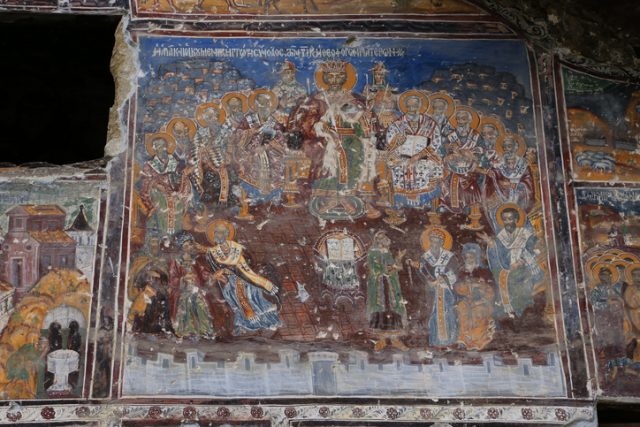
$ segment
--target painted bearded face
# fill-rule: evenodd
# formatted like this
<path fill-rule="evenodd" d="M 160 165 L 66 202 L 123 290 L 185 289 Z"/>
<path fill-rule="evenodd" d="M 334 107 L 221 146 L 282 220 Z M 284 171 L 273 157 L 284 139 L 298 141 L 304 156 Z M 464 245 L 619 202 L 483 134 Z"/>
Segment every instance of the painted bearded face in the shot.
<path fill-rule="evenodd" d="M 442 249 L 444 241 L 440 236 L 435 235 L 431 235 L 429 238 L 430 244 L 431 249 L 436 252 L 438 252 Z"/>
<path fill-rule="evenodd" d="M 330 72 L 323 72 L 323 80 L 326 85 L 330 91 L 338 91 L 342 89 L 342 87 L 346 81 L 347 76 L 345 71 L 334 71 Z"/>
<path fill-rule="evenodd" d="M 511 232 L 515 231 L 517 224 L 518 219 L 519 219 L 517 214 L 512 211 L 506 211 L 501 214 L 501 217 L 504 224 L 504 228 L 509 232 L 511 233 Z"/>
<path fill-rule="evenodd" d="M 456 114 L 457 126 L 458 128 L 467 129 L 470 125 L 472 119 L 471 114 L 467 111 L 460 111 Z"/>
<path fill-rule="evenodd" d="M 433 103 L 433 111 L 435 116 L 439 117 L 444 115 L 447 108 L 447 103 L 442 100 L 435 100 Z"/>
<path fill-rule="evenodd" d="M 160 158 L 165 158 L 168 156 L 167 147 L 167 143 L 162 139 L 157 139 L 153 141 L 152 145 L 155 151 L 157 156 Z"/>
<path fill-rule="evenodd" d="M 602 268 L 599 273 L 598 277 L 599 277 L 601 283 L 607 285 L 611 283 L 611 279 L 612 275 L 611 271 L 606 268 Z"/>
<path fill-rule="evenodd" d="M 257 107 L 260 110 L 270 110 L 271 108 L 271 99 L 268 95 L 262 94 L 261 94 L 256 97 L 256 101 Z"/>
<path fill-rule="evenodd" d="M 416 97 L 411 97 L 406 100 L 405 105 L 407 110 L 407 114 L 411 116 L 414 116 L 418 114 L 420 110 L 422 103 L 420 99 Z"/>
<path fill-rule="evenodd" d="M 214 230 L 214 239 L 216 243 L 220 244 L 225 242 L 228 236 L 228 231 L 226 227 L 222 226 L 216 226 Z"/>
<path fill-rule="evenodd" d="M 181 122 L 177 122 L 174 128 L 173 134 L 176 139 L 182 141 L 188 139 L 188 130 L 187 126 L 183 123 Z"/>
<path fill-rule="evenodd" d="M 496 141 L 497 141 L 498 133 L 496 129 L 493 125 L 485 125 L 482 129 L 481 134 L 484 141 L 488 142 L 491 146 L 491 147 L 495 147 Z"/>
<path fill-rule="evenodd" d="M 227 105 L 228 105 L 230 111 L 232 115 L 237 115 L 242 113 L 242 101 L 238 98 L 233 97 L 229 100 Z"/>
<path fill-rule="evenodd" d="M 518 147 L 517 143 L 511 138 L 506 138 L 503 143 L 502 145 L 504 153 L 511 153 L 511 154 L 515 153 Z"/>
<path fill-rule="evenodd" d="M 207 108 L 203 113 L 203 117 L 206 122 L 210 125 L 214 123 L 217 123 L 219 119 L 219 115 L 218 111 L 214 108 Z"/>

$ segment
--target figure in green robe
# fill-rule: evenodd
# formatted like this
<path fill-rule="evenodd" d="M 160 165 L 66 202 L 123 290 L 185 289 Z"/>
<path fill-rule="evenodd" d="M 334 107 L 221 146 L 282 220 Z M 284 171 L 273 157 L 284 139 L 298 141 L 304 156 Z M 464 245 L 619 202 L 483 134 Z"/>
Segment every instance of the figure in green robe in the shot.
<path fill-rule="evenodd" d="M 367 314 L 370 328 L 381 338 L 375 345 L 375 350 L 379 351 L 387 346 L 387 337 L 391 342 L 392 346 L 404 351 L 409 350 L 400 340 L 398 336 L 403 330 L 407 323 L 407 314 L 399 280 L 398 271 L 402 269 L 402 259 L 407 251 L 399 251 L 398 256 L 394 258 L 390 251 L 391 241 L 384 231 L 379 231 L 374 237 L 374 241 L 368 252 L 367 264 L 368 268 L 367 295 Z"/>

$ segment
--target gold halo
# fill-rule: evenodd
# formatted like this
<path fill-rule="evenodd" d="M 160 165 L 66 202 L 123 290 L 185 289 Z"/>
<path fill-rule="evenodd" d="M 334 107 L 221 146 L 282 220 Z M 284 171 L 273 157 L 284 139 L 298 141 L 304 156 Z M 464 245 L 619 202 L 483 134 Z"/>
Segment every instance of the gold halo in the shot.
<path fill-rule="evenodd" d="M 622 269 L 626 268 L 627 265 L 631 263 L 630 262 L 619 259 L 617 259 L 609 263 L 617 268 L 615 269 L 619 269 L 619 267 L 622 267 Z"/>
<path fill-rule="evenodd" d="M 200 126 L 204 127 L 208 127 L 208 122 L 204 119 L 203 114 L 206 109 L 211 108 L 215 109 L 219 112 L 219 116 L 218 123 L 223 124 L 226 118 L 226 111 L 217 104 L 215 103 L 204 103 L 197 106 L 195 115 L 197 121 Z"/>
<path fill-rule="evenodd" d="M 521 207 L 514 203 L 505 203 L 498 208 L 495 215 L 496 222 L 502 227 L 504 227 L 504 223 L 501 217 L 503 211 L 508 208 L 513 208 L 518 212 L 519 216 L 517 223 L 516 222 L 517 227 L 523 227 L 525 223 L 527 215 Z"/>
<path fill-rule="evenodd" d="M 428 114 L 433 115 L 433 105 L 434 101 L 439 99 L 445 101 L 447 104 L 447 109 L 445 112 L 445 116 L 450 119 L 455 110 L 455 103 L 454 99 L 444 92 L 437 92 L 429 96 L 429 103 Z"/>
<path fill-rule="evenodd" d="M 587 274 L 591 275 L 593 271 L 593 267 L 597 264 L 600 263 L 599 257 L 597 255 L 596 257 L 592 257 L 585 261 L 584 266 L 585 270 Z"/>
<path fill-rule="evenodd" d="M 420 114 L 424 114 L 427 110 L 429 106 L 429 100 L 426 95 L 416 90 L 407 90 L 400 95 L 397 102 L 398 107 L 403 114 L 406 114 L 407 110 L 405 104 L 406 99 L 410 97 L 416 97 L 420 98 L 422 102 L 420 110 Z"/>
<path fill-rule="evenodd" d="M 518 145 L 518 148 L 516 154 L 521 157 L 525 155 L 527 149 L 526 144 L 524 140 L 520 135 L 514 134 L 510 132 L 506 132 L 504 140 L 508 136 L 512 138 Z M 496 144 L 495 150 L 500 156 L 504 156 L 504 150 L 501 144 Z"/>
<path fill-rule="evenodd" d="M 611 262 L 615 260 L 617 258 L 613 255 L 609 254 L 604 254 L 599 257 L 599 261 L 602 262 Z"/>
<path fill-rule="evenodd" d="M 346 80 L 342 87 L 342 90 L 349 91 L 353 89 L 357 82 L 357 73 L 354 66 L 350 63 L 346 63 L 345 67 L 346 75 Z M 316 86 L 322 90 L 327 90 L 328 86 L 323 80 L 323 76 L 324 72 L 320 67 L 315 73 L 315 78 Z"/>
<path fill-rule="evenodd" d="M 496 146 L 500 145 L 504 139 L 506 135 L 506 130 L 504 125 L 499 117 L 494 115 L 489 116 L 483 116 L 480 122 L 479 129 L 481 132 L 483 125 L 493 125 L 498 132 L 498 137 L 496 140 Z"/>
<path fill-rule="evenodd" d="M 480 123 L 480 116 L 476 110 L 468 106 L 460 105 L 456 107 L 454 114 L 450 118 L 451 127 L 456 128 L 457 126 L 457 120 L 456 116 L 457 112 L 462 111 L 466 111 L 470 113 L 472 117 L 470 127 L 473 129 L 477 129 Z"/>
<path fill-rule="evenodd" d="M 624 253 L 624 251 L 620 249 L 613 248 L 611 249 L 607 249 L 605 252 L 605 254 L 619 255 Z"/>
<path fill-rule="evenodd" d="M 591 272 L 594 282 L 594 283 L 599 280 L 599 274 L 602 269 L 606 267 L 611 271 L 612 277 L 612 283 L 614 284 L 618 282 L 620 278 L 620 274 L 617 268 L 611 268 L 610 264 L 600 262 L 595 264 L 592 268 Z"/>
<path fill-rule="evenodd" d="M 242 112 L 245 113 L 247 112 L 249 108 L 248 101 L 245 95 L 239 92 L 230 92 L 225 94 L 221 100 L 221 103 L 225 109 L 226 110 L 227 105 L 230 99 L 233 98 L 237 98 L 241 99 L 242 105 Z"/>
<path fill-rule="evenodd" d="M 616 259 L 619 260 L 629 263 L 636 263 L 640 262 L 640 258 L 634 254 L 627 252 L 621 251 L 621 253 L 616 256 Z"/>
<path fill-rule="evenodd" d="M 251 108 L 255 111 L 255 101 L 257 96 L 261 94 L 265 94 L 270 97 L 271 109 L 275 110 L 278 104 L 278 100 L 274 92 L 268 89 L 264 88 L 260 88 L 253 91 L 249 98 L 249 104 Z"/>
<path fill-rule="evenodd" d="M 625 268 L 624 275 L 625 280 L 628 284 L 632 284 L 633 282 L 631 274 L 633 270 L 640 269 L 640 263 L 631 263 Z"/>
<path fill-rule="evenodd" d="M 213 221 L 207 226 L 206 235 L 207 238 L 210 243 L 216 245 L 214 237 L 214 233 L 216 226 L 221 225 L 225 226 L 229 232 L 227 240 L 234 240 L 236 231 L 232 223 L 226 220 L 222 219 L 218 219 Z"/>
<path fill-rule="evenodd" d="M 166 129 L 167 133 L 173 136 L 174 134 L 174 129 L 177 124 L 180 123 L 184 124 L 188 129 L 188 134 L 190 139 L 193 140 L 197 131 L 195 123 L 191 119 L 185 118 L 172 118 L 168 123 Z"/>
<path fill-rule="evenodd" d="M 429 238 L 432 232 L 437 231 L 444 235 L 443 248 L 447 250 L 451 250 L 453 243 L 453 239 L 451 235 L 445 228 L 437 226 L 429 226 L 422 232 L 420 238 L 421 246 L 424 251 L 428 251 L 430 247 L 430 242 Z"/>
<path fill-rule="evenodd" d="M 153 140 L 158 139 L 164 140 L 167 144 L 167 153 L 172 154 L 175 150 L 176 146 L 176 142 L 172 135 L 162 132 L 157 133 L 145 134 L 145 144 L 146 150 L 149 155 L 153 157 L 157 154 L 153 146 Z"/>

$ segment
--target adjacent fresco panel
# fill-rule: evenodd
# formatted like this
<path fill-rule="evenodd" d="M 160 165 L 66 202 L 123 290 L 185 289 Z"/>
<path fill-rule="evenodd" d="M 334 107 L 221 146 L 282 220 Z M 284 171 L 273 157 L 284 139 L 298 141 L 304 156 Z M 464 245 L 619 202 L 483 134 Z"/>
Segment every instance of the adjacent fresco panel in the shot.
<path fill-rule="evenodd" d="M 0 392 L 3 399 L 58 399 L 82 397 L 86 385 L 84 380 L 90 337 L 91 313 L 99 222 L 103 182 L 83 182 L 58 179 L 39 182 L 31 176 L 28 180 L 14 179 L 0 183 L 0 308 Z"/>
<path fill-rule="evenodd" d="M 484 11 L 474 5 L 462 0 L 452 0 L 426 1 L 420 2 L 408 0 L 383 0 L 343 2 L 332 0 L 304 0 L 300 1 L 290 0 L 130 0 L 134 16 L 139 17 L 168 17 L 174 19 L 188 20 L 197 19 L 226 19 L 260 17 L 268 17 L 275 19 L 282 17 L 289 19 L 294 18 L 332 18 L 348 16 L 353 18 L 371 16 L 413 16 L 441 14 L 452 15 L 487 15 Z"/>
<path fill-rule="evenodd" d="M 569 135 L 571 158 L 571 172 L 574 179 L 579 181 L 600 182 L 640 182 L 638 142 L 640 135 L 640 86 L 627 83 L 621 83 L 591 76 L 564 67 L 562 70 L 569 128 Z"/>
<path fill-rule="evenodd" d="M 540 194 L 540 178 L 527 53 L 522 42 L 362 38 L 348 47 L 343 38 L 227 39 L 145 36 L 139 37 L 143 77 L 139 83 L 134 153 L 129 266 L 122 319 L 125 324 L 122 394 L 126 396 L 383 396 L 566 396 L 565 381 L 556 334 L 552 282 Z"/>
<path fill-rule="evenodd" d="M 637 396 L 640 392 L 636 378 L 640 372 L 640 316 L 640 241 L 639 237 L 640 221 L 640 190 L 619 188 L 582 188 L 575 190 L 579 212 L 580 249 L 588 300 L 594 351 L 599 375 L 600 387 L 605 394 L 611 396 Z"/>

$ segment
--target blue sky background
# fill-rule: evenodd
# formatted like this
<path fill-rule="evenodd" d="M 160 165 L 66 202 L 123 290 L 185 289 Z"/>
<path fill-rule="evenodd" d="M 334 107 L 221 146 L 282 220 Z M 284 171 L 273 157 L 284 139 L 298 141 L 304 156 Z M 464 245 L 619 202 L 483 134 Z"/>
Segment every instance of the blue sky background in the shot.
<path fill-rule="evenodd" d="M 353 64 L 358 72 L 358 81 L 355 91 L 360 92 L 366 83 L 365 74 L 377 61 L 382 60 L 390 70 L 389 79 L 391 85 L 403 90 L 419 86 L 421 82 L 430 78 L 433 71 L 438 68 L 445 68 L 455 64 L 471 63 L 494 66 L 497 72 L 511 72 L 525 88 L 525 96 L 530 98 L 529 65 L 525 45 L 521 41 L 507 40 L 454 40 L 358 38 L 354 43 L 346 44 L 347 38 L 279 38 L 271 39 L 249 38 L 201 38 L 144 36 L 140 40 L 140 56 L 142 67 L 145 72 L 142 83 L 149 79 L 160 64 L 176 62 L 178 60 L 191 60 L 199 58 L 169 57 L 152 56 L 154 47 L 235 48 L 283 48 L 309 46 L 320 48 L 364 47 L 403 47 L 406 51 L 406 56 L 381 58 L 371 57 L 357 57 L 343 58 Z M 253 79 L 259 87 L 275 85 L 279 77 L 275 71 L 282 62 L 283 58 L 219 58 L 237 67 L 243 75 Z M 306 78 L 310 79 L 312 91 L 315 90 L 313 73 L 321 60 L 312 58 L 289 58 L 298 67 L 298 80 L 306 85 Z M 211 57 L 201 57 L 201 59 L 216 59 Z"/>

